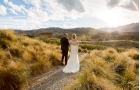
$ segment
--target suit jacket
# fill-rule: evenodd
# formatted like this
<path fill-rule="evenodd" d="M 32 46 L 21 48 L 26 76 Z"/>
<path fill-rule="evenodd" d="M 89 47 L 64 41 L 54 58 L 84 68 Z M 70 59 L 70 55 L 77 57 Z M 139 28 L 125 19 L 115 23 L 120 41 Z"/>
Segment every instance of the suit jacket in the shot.
<path fill-rule="evenodd" d="M 67 38 L 64 37 L 60 40 L 61 44 L 61 50 L 66 51 L 68 51 L 69 43 Z"/>

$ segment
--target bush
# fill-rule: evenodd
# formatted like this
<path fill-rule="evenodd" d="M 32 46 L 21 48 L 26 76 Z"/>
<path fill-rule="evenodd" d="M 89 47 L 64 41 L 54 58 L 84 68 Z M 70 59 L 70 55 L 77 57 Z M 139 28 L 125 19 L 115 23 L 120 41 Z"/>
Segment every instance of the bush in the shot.
<path fill-rule="evenodd" d="M 89 45 L 81 45 L 79 46 L 83 49 L 92 50 L 96 49 L 97 50 L 103 50 L 107 48 L 103 46 L 99 46 Z"/>
<path fill-rule="evenodd" d="M 116 51 L 119 53 L 124 52 L 126 50 L 122 48 L 116 48 Z"/>
<path fill-rule="evenodd" d="M 53 44 L 60 45 L 60 41 L 56 39 L 50 39 L 44 38 L 40 38 L 38 39 L 46 43 Z"/>

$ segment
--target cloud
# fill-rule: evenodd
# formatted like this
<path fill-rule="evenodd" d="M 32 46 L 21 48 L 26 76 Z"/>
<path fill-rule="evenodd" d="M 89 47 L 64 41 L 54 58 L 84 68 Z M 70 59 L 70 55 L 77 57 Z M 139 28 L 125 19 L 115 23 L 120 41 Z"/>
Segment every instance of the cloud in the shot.
<path fill-rule="evenodd" d="M 13 2 L 8 2 L 8 5 L 14 10 L 21 13 L 24 13 L 21 8 L 24 7 L 22 5 L 18 6 L 18 5 L 11 3 Z"/>
<path fill-rule="evenodd" d="M 59 4 L 61 3 L 55 0 L 42 0 L 45 2 L 41 4 L 43 5 L 41 6 L 46 7 L 42 9 L 45 10 L 48 14 L 49 20 L 64 20 L 68 18 L 69 19 L 75 19 L 79 18 L 83 16 L 83 14 L 86 14 L 84 13 L 80 13 L 76 10 L 72 9 L 74 10 L 69 11 L 61 4 Z M 65 0 L 67 1 L 69 0 Z"/>
<path fill-rule="evenodd" d="M 75 10 L 80 13 L 85 12 L 85 9 L 81 1 L 77 0 L 57 0 L 58 2 L 58 3 L 62 4 L 65 9 L 69 11 Z"/>
<path fill-rule="evenodd" d="M 24 15 L 24 11 L 22 10 L 24 7 L 24 5 L 17 6 L 19 5 L 13 4 L 14 3 L 7 1 L 9 0 L 4 0 L 4 3 L 10 6 L 12 8 L 9 9 L 12 13 L 17 15 L 17 12 L 23 13 Z"/>
<path fill-rule="evenodd" d="M 108 0 L 107 3 L 107 4 L 109 7 L 113 7 L 118 6 L 118 5 L 120 1 L 121 0 Z"/>
<path fill-rule="evenodd" d="M 126 3 L 120 6 L 126 9 L 133 10 L 131 11 L 136 11 L 139 7 L 139 0 L 128 0 L 125 2 Z"/>
<path fill-rule="evenodd" d="M 7 4 L 8 2 L 8 0 L 4 0 L 4 3 Z"/>
<path fill-rule="evenodd" d="M 107 0 L 107 6 L 111 8 L 117 7 L 121 7 L 129 10 L 136 11 L 139 6 L 139 0 Z"/>
<path fill-rule="evenodd" d="M 40 10 L 42 9 L 36 9 L 32 8 L 28 11 L 27 15 L 28 14 L 29 19 L 31 19 L 41 21 L 48 21 L 49 17 L 48 19 L 48 14 L 44 11 Z"/>
<path fill-rule="evenodd" d="M 5 7 L 2 5 L 0 5 L 0 14 L 2 15 L 6 15 L 7 14 L 6 9 L 7 11 L 6 7 Z"/>
<path fill-rule="evenodd" d="M 13 14 L 18 15 L 15 11 L 16 10 L 14 10 L 11 8 L 9 9 Z"/>
<path fill-rule="evenodd" d="M 27 4 L 32 4 L 34 7 L 39 8 L 41 7 L 41 1 L 39 0 L 22 0 Z"/>

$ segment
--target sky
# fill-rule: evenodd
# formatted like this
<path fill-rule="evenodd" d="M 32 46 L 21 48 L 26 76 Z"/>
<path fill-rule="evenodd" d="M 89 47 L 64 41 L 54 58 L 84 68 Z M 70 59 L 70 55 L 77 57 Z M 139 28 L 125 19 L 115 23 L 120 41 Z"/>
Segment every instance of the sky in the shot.
<path fill-rule="evenodd" d="M 128 24 L 135 23 L 139 23 L 139 0 L 0 0 L 0 28 L 3 29 L 16 29 L 27 30 L 43 28 L 54 27 L 67 28 L 86 27 L 90 27 L 98 29 L 98 28 L 111 27 L 116 27 Z"/>

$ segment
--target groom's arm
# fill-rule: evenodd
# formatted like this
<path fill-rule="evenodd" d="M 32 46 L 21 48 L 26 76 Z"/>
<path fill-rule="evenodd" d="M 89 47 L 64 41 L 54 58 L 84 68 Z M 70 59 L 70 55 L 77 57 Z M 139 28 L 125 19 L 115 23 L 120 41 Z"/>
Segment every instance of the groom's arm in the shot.
<path fill-rule="evenodd" d="M 67 38 L 67 44 L 69 47 L 69 42 Z"/>

